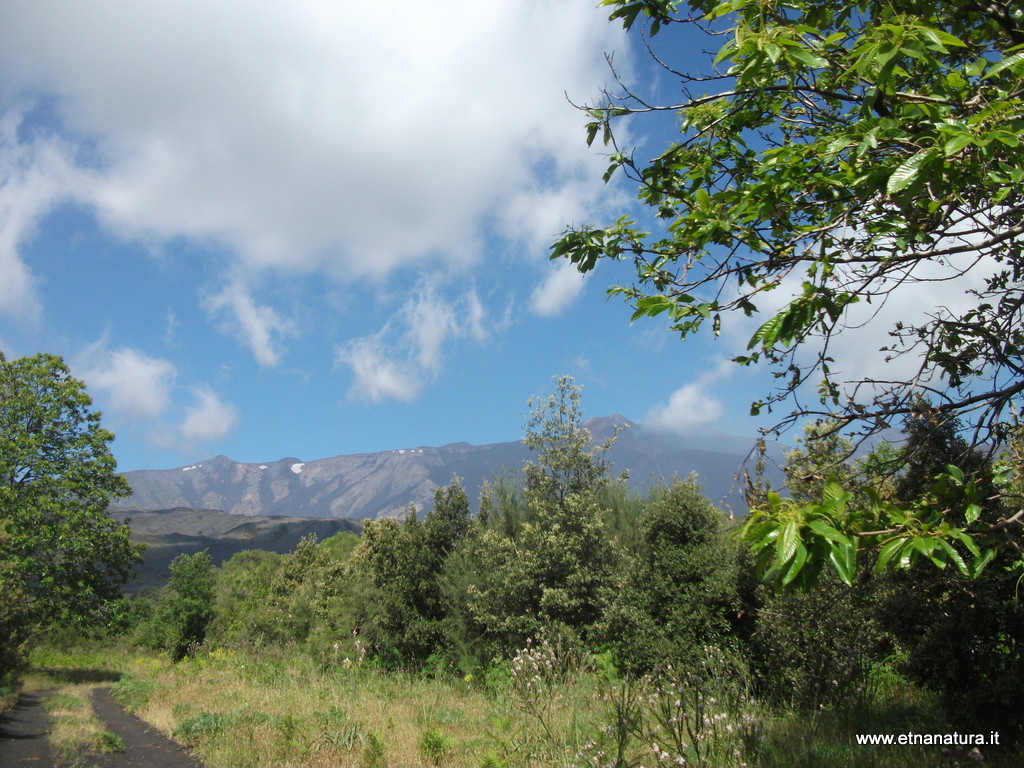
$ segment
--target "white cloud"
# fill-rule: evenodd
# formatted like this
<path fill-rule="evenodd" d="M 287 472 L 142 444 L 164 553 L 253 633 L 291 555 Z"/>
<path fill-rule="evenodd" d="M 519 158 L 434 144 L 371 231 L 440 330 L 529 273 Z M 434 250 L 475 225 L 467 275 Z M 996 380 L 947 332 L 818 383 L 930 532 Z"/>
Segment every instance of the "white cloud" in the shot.
<path fill-rule="evenodd" d="M 238 425 L 239 417 L 237 409 L 232 405 L 221 401 L 214 392 L 207 387 L 201 386 L 193 389 L 195 403 L 186 409 L 184 420 L 179 427 L 179 432 L 187 442 L 212 442 L 226 437 Z"/>
<path fill-rule="evenodd" d="M 213 442 L 227 436 L 238 423 L 239 417 L 236 407 L 221 401 L 207 385 L 191 387 L 192 403 L 182 410 L 175 400 L 177 369 L 169 360 L 148 355 L 131 347 L 109 348 L 106 339 L 101 339 L 85 348 L 77 357 L 74 369 L 90 389 L 99 393 L 106 411 L 123 421 L 127 418 L 132 429 L 142 426 L 150 446 L 162 449 L 192 451 L 198 442 Z M 173 426 L 179 415 L 182 421 Z"/>
<path fill-rule="evenodd" d="M 124 347 L 112 350 L 108 349 L 105 339 L 86 347 L 79 360 L 80 375 L 90 387 L 105 390 L 109 409 L 120 415 L 136 419 L 154 419 L 163 415 L 171 404 L 171 393 L 176 379 L 176 367 L 166 359 L 152 357 L 134 348 Z"/>
<path fill-rule="evenodd" d="M 847 306 L 838 334 L 833 334 L 828 351 L 833 361 L 829 364 L 833 380 L 845 385 L 845 393 L 852 396 L 858 383 L 864 381 L 912 381 L 919 375 L 923 360 L 918 352 L 897 356 L 880 350 L 896 342 L 890 334 L 899 322 L 908 327 L 926 322 L 930 316 L 945 312 L 960 315 L 979 301 L 970 291 L 984 289 L 986 279 L 996 273 L 1000 266 L 991 259 L 969 253 L 945 262 L 934 260 L 918 263 L 908 272 L 894 272 L 886 281 L 878 280 L 870 287 L 875 296 L 871 303 L 863 300 Z M 736 316 L 723 319 L 722 341 L 737 355 L 748 355 L 747 346 L 750 338 L 761 325 L 801 293 L 804 275 L 791 272 L 776 290 L 760 295 L 755 301 L 761 312 L 749 318 Z M 796 357 L 797 364 L 810 365 L 822 349 L 822 338 L 812 337 L 804 342 Z M 863 403 L 874 391 L 871 386 L 862 386 L 856 394 Z M 857 284 L 855 274 L 844 277 L 837 268 L 837 276 Z"/>
<path fill-rule="evenodd" d="M 711 425 L 719 421 L 726 411 L 720 398 L 713 394 L 715 386 L 730 375 L 734 365 L 731 361 L 723 361 L 714 368 L 706 372 L 693 381 L 675 390 L 669 397 L 667 402 L 655 407 L 644 417 L 643 422 L 652 428 L 685 434 L 698 428 Z"/>
<path fill-rule="evenodd" d="M 280 337 L 289 334 L 293 331 L 292 325 L 281 317 L 272 307 L 256 304 L 248 288 L 237 281 L 228 284 L 219 294 L 207 297 L 204 301 L 205 308 L 212 316 L 226 311 L 230 316 L 227 326 L 252 353 L 261 367 L 272 367 L 279 363 L 281 355 Z"/>
<path fill-rule="evenodd" d="M 485 341 L 490 333 L 488 316 L 474 288 L 452 297 L 443 293 L 440 276 L 434 275 L 422 279 L 408 299 L 376 333 L 354 339 L 336 349 L 335 363 L 350 368 L 353 379 L 349 392 L 350 397 L 373 402 L 388 400 L 410 401 L 416 398 L 425 382 L 435 379 L 441 370 L 446 348 L 453 339 L 468 337 L 479 343 Z"/>
<path fill-rule="evenodd" d="M 37 137 L 28 139 L 18 137 L 23 124 L 18 113 L 0 114 L 0 276 L 0 311 L 30 324 L 38 322 L 43 312 L 36 290 L 36 281 L 20 252 L 22 244 L 32 236 L 41 217 L 62 200 L 73 197 L 80 186 L 80 173 L 71 166 L 68 147 L 58 140 Z"/>
<path fill-rule="evenodd" d="M 392 359 L 392 354 L 378 335 L 353 340 L 336 351 L 336 360 L 339 365 L 346 365 L 352 370 L 353 382 L 349 391 L 349 397 L 375 403 L 390 400 L 408 402 L 416 398 L 420 390 L 420 385 L 409 373 L 407 360 L 405 370 L 402 362 Z"/>
<path fill-rule="evenodd" d="M 543 317 L 552 317 L 558 315 L 567 310 L 580 294 L 582 290 L 585 277 L 573 265 L 567 262 L 562 262 L 548 270 L 548 275 L 532 294 L 530 306 L 533 312 Z"/>
<path fill-rule="evenodd" d="M 7 93 L 43 91 L 57 95 L 66 130 L 90 150 L 95 176 L 91 201 L 107 225 L 126 236 L 159 240 L 183 236 L 224 245 L 247 267 L 303 272 L 322 270 L 337 277 L 384 276 L 401 266 L 432 264 L 464 265 L 478 256 L 486 221 L 513 210 L 520 226 L 560 230 L 564 221 L 549 221 L 550 199 L 570 200 L 565 191 L 598 174 L 605 162 L 583 145 L 580 114 L 565 103 L 565 91 L 582 102 L 609 76 L 602 53 L 618 48 L 621 63 L 626 45 L 622 30 L 591 4 L 497 0 L 334 2 L 269 0 L 259 3 L 165 0 L 129 5 L 111 0 L 78 4 L 49 0 L 7 0 L 0 9 L 0 70 Z M 542 176 L 548 186 L 542 196 L 532 193 Z"/>

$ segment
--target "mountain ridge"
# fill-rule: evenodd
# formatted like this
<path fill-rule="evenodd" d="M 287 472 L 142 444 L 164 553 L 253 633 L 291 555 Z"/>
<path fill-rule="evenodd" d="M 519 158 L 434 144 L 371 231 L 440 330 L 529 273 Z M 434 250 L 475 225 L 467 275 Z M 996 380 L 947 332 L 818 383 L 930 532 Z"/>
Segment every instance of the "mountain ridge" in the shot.
<path fill-rule="evenodd" d="M 507 467 L 518 471 L 531 455 L 521 440 L 479 445 L 459 442 L 305 460 L 292 456 L 261 463 L 242 463 L 220 454 L 187 466 L 161 470 L 136 470 L 125 473 L 134 493 L 112 505 L 112 509 L 144 511 L 179 508 L 222 510 L 234 515 L 363 519 L 402 516 L 411 505 L 421 512 L 432 507 L 434 490 L 459 475 L 474 504 L 484 482 Z M 655 430 L 616 414 L 608 417 L 592 417 L 585 424 L 598 445 L 622 427 L 608 455 L 613 477 L 626 469 L 631 487 L 641 492 L 651 483 L 677 475 L 685 477 L 695 472 L 710 499 L 737 512 L 746 511 L 734 477 L 756 441 L 714 430 L 683 436 Z M 781 447 L 771 444 L 769 452 L 781 457 Z"/>

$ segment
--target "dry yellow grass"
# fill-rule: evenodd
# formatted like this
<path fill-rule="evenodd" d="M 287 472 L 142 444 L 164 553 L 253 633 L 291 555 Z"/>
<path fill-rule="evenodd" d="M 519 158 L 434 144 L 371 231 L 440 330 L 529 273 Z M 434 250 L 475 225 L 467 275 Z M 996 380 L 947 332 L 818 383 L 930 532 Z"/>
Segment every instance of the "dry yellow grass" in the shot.
<path fill-rule="evenodd" d="M 59 763 L 71 765 L 77 764 L 90 752 L 109 750 L 109 746 L 118 742 L 105 728 L 95 715 L 91 702 L 92 690 L 101 683 L 90 682 L 86 683 L 72 683 L 61 685 L 46 701 L 44 705 L 52 719 L 49 735 L 51 751 Z"/>
<path fill-rule="evenodd" d="M 323 671 L 299 655 L 269 659 L 247 657 L 228 651 L 218 651 L 157 670 L 150 664 L 146 674 L 157 683 L 155 692 L 136 714 L 193 749 L 212 768 L 287 768 L 419 766 L 547 765 L 552 757 L 572 758 L 582 733 L 595 725 L 588 719 L 598 713 L 596 694 L 576 691 L 550 713 L 566 743 L 557 746 L 504 696 L 495 697 L 467 681 L 433 679 L 354 666 Z"/>

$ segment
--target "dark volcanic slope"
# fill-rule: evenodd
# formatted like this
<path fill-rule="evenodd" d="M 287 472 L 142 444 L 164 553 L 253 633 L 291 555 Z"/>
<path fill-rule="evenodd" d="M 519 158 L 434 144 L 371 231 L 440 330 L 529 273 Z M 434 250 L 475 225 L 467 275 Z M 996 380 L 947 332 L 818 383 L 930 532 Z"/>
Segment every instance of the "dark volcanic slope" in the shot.
<path fill-rule="evenodd" d="M 139 568 L 137 577 L 129 586 L 130 591 L 159 586 L 167 582 L 169 564 L 175 556 L 208 550 L 215 565 L 219 565 L 238 552 L 249 549 L 257 549 L 280 553 L 292 552 L 302 538 L 314 534 L 320 541 L 341 532 L 360 532 L 360 523 L 351 520 L 301 517 L 243 517 L 216 510 L 179 508 L 149 511 L 137 510 L 112 510 L 111 514 L 118 521 L 129 521 L 132 541 L 145 543 L 144 562 Z"/>
<path fill-rule="evenodd" d="M 504 468 L 519 469 L 530 454 L 520 441 L 477 446 L 465 443 L 341 456 L 305 462 L 292 457 L 265 464 L 241 464 L 221 455 L 190 466 L 169 470 L 147 470 L 125 473 L 133 488 L 133 495 L 116 506 L 141 510 L 180 508 L 224 510 L 234 515 L 276 515 L 359 519 L 402 515 L 411 504 L 421 511 L 432 507 L 434 490 L 458 474 L 475 504 L 482 482 Z M 679 437 L 648 430 L 621 417 L 593 418 L 587 424 L 596 440 L 604 439 L 615 424 L 628 424 L 609 455 L 617 473 L 628 469 L 633 488 L 643 489 L 652 480 L 697 474 L 709 498 L 739 511 L 745 509 L 733 481 L 754 440 L 716 433 Z"/>

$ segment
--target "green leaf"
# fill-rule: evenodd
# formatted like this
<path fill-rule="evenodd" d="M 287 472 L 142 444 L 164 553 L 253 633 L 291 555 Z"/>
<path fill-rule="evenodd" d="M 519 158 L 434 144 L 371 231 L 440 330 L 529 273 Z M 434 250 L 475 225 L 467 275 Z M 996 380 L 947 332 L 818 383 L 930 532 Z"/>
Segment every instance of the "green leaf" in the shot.
<path fill-rule="evenodd" d="M 945 46 L 964 47 L 966 44 L 956 37 L 943 30 L 935 28 L 924 27 L 920 30 L 921 34 L 936 44 L 941 52 L 945 52 Z"/>
<path fill-rule="evenodd" d="M 789 562 L 794 556 L 800 539 L 798 527 L 796 521 L 789 521 L 783 528 L 776 545 L 776 555 L 777 563 L 782 566 Z"/>
<path fill-rule="evenodd" d="M 820 536 L 834 542 L 846 545 L 850 545 L 853 541 L 830 525 L 821 520 L 813 520 L 808 523 L 808 527 L 815 533 Z"/>
<path fill-rule="evenodd" d="M 976 504 L 969 504 L 965 511 L 965 519 L 968 525 L 976 521 L 980 515 L 982 510 L 980 506 Z"/>
<path fill-rule="evenodd" d="M 890 561 L 905 544 L 905 540 L 901 539 L 892 539 L 883 545 L 879 551 L 875 566 L 875 572 L 879 574 L 883 573 L 886 569 Z"/>
<path fill-rule="evenodd" d="M 950 561 L 954 563 L 958 570 L 965 576 L 970 576 L 970 570 L 963 558 L 947 540 L 941 538 L 937 540 L 939 545 L 945 552 Z"/>
<path fill-rule="evenodd" d="M 933 156 L 933 150 L 925 150 L 917 153 L 910 157 L 897 168 L 890 177 L 887 184 L 887 193 L 892 194 L 901 191 L 912 183 L 922 168 Z"/>
<path fill-rule="evenodd" d="M 788 56 L 809 68 L 816 69 L 826 67 L 828 62 L 802 47 L 787 48 Z"/>
<path fill-rule="evenodd" d="M 996 554 L 996 550 L 994 548 L 990 548 L 982 551 L 981 555 L 974 560 L 971 570 L 973 578 L 977 578 L 985 568 L 994 558 Z"/>
<path fill-rule="evenodd" d="M 1009 68 L 1011 69 L 1024 62 L 1024 51 L 1020 51 L 996 63 L 984 73 L 983 79 L 989 79 L 1001 73 L 1005 70 Z"/>
<path fill-rule="evenodd" d="M 674 304 L 668 297 L 661 295 L 643 296 L 635 302 L 636 309 L 632 317 L 635 320 L 643 316 L 654 317 L 672 308 Z"/>
<path fill-rule="evenodd" d="M 853 586 L 856 579 L 856 569 L 857 551 L 856 547 L 849 545 L 837 545 L 831 547 L 829 554 L 829 560 L 834 569 L 842 581 L 849 586 Z"/>
<path fill-rule="evenodd" d="M 781 314 L 777 314 L 769 319 L 759 327 L 748 342 L 747 349 L 752 349 L 759 344 L 766 349 L 774 345 L 777 341 L 782 324 L 783 319 Z"/>
<path fill-rule="evenodd" d="M 798 540 L 793 559 L 782 579 L 782 586 L 785 587 L 792 583 L 800 574 L 808 558 L 808 550 L 802 542 Z"/>
<path fill-rule="evenodd" d="M 825 484 L 823 491 L 823 501 L 827 503 L 834 503 L 845 502 L 851 497 L 836 480 L 832 479 Z"/>
<path fill-rule="evenodd" d="M 955 135 L 948 140 L 943 146 L 943 152 L 946 157 L 954 155 L 960 151 L 965 147 L 974 143 L 974 136 L 966 131 Z"/>
<path fill-rule="evenodd" d="M 951 538 L 961 542 L 975 558 L 980 557 L 981 552 L 977 544 L 972 537 L 967 534 L 962 530 L 958 528 L 954 528 L 949 531 L 947 535 Z"/>

